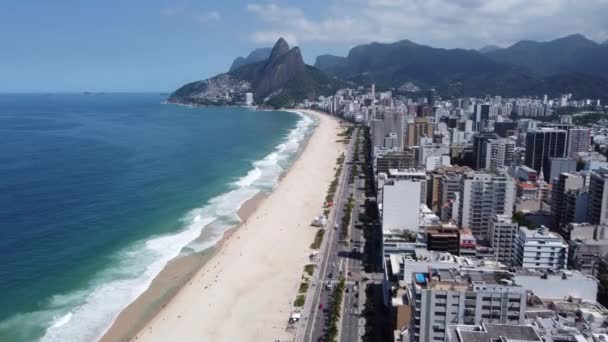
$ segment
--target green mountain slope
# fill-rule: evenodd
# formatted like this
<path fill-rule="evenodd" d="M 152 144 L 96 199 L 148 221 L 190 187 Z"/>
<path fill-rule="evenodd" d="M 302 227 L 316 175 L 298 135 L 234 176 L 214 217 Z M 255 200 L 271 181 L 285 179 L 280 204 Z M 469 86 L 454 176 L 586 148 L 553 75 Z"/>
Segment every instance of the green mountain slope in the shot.
<path fill-rule="evenodd" d="M 608 78 L 608 47 L 596 43 L 579 34 L 576 34 L 545 42 L 525 41 L 521 41 L 507 48 L 496 50 L 486 53 L 486 56 L 498 62 L 512 64 L 521 66 L 541 75 L 553 75 L 561 73 L 574 72 L 581 72 L 589 74 Z"/>
<path fill-rule="evenodd" d="M 608 98 L 608 91 L 605 80 L 600 77 L 578 71 L 566 70 L 548 76 L 516 63 L 510 63 L 508 58 L 498 60 L 487 56 L 505 49 L 497 50 L 483 54 L 477 51 L 460 49 L 441 49 L 417 44 L 407 40 L 389 44 L 375 43 L 354 47 L 345 58 L 332 58 L 333 63 L 325 63 L 319 60 L 314 64 L 328 74 L 363 85 L 374 83 L 380 86 L 398 88 L 409 81 L 421 88 L 436 88 L 441 95 L 456 96 L 483 96 L 489 94 L 512 96 L 541 94 L 557 95 L 567 91 L 582 97 L 597 97 L 603 99 Z M 324 56 L 325 62 L 329 58 Z"/>

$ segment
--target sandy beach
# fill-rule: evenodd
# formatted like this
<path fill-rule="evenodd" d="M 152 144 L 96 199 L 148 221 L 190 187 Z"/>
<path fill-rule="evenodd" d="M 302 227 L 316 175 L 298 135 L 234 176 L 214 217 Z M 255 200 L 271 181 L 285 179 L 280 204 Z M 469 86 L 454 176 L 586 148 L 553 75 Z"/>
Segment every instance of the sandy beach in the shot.
<path fill-rule="evenodd" d="M 198 271 L 194 271 L 167 303 L 158 308 L 154 314 L 138 312 L 136 307 L 124 311 L 102 340 L 115 341 L 132 335 L 135 327 L 144 326 L 132 339 L 139 341 L 232 341 L 237 340 L 260 341 L 291 340 L 293 336 L 285 330 L 303 271 L 303 266 L 308 262 L 309 248 L 316 230 L 310 226 L 312 218 L 320 214 L 326 191 L 333 177 L 336 159 L 345 148 L 338 142 L 339 124 L 335 119 L 312 112 L 307 112 L 319 118 L 319 124 L 302 153 L 269 196 L 259 199 L 251 205 L 243 223 L 226 237 L 223 242 Z M 167 290 L 162 283 L 157 282 L 156 295 L 163 295 Z"/>

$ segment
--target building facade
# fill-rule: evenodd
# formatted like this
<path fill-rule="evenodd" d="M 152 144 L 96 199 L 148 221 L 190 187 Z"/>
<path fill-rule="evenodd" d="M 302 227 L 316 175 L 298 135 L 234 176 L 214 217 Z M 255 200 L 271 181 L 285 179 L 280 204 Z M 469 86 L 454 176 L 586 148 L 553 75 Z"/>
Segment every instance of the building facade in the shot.
<path fill-rule="evenodd" d="M 588 213 L 588 222 L 594 224 L 603 224 L 608 223 L 608 168 L 601 168 L 591 173 L 589 186 Z"/>
<path fill-rule="evenodd" d="M 447 337 L 446 332 L 447 326 L 456 324 L 473 325 L 483 322 L 502 324 L 523 324 L 526 305 L 526 290 L 518 285 L 507 285 L 496 281 L 504 275 L 498 272 L 483 272 L 440 269 L 432 269 L 430 273 L 417 273 L 412 276 L 411 299 L 413 318 L 411 340 L 418 342 L 445 341 Z"/>
<path fill-rule="evenodd" d="M 555 271 L 565 269 L 568 263 L 568 245 L 561 236 L 550 231 L 545 227 L 542 226 L 535 230 L 529 230 L 525 227 L 520 227 L 515 258 L 515 264 L 527 269 L 543 271 L 551 270 Z"/>
<path fill-rule="evenodd" d="M 460 228 L 469 228 L 476 237 L 484 239 L 488 237 L 489 233 L 491 219 L 495 214 L 512 216 L 515 197 L 515 184 L 513 178 L 505 174 L 501 174 L 481 173 L 477 172 L 468 174 L 461 178 L 457 207 L 458 207 L 457 223 Z"/>
<path fill-rule="evenodd" d="M 473 136 L 473 145 L 474 167 L 475 170 L 480 170 L 484 168 L 486 163 L 487 143 L 489 141 L 498 139 L 498 135 L 492 132 L 483 132 Z"/>
<path fill-rule="evenodd" d="M 393 231 L 406 231 L 417 232 L 419 229 L 421 182 L 413 180 L 391 180 L 383 186 L 382 217 L 382 229 Z"/>
<path fill-rule="evenodd" d="M 525 165 L 529 166 L 540 173 L 542 171 L 545 177 L 548 177 L 550 173 L 549 164 L 549 158 L 565 158 L 567 154 L 567 131 L 553 128 L 543 128 L 529 131 L 527 132 L 526 140 Z"/>
<path fill-rule="evenodd" d="M 574 159 L 578 158 L 578 152 L 588 152 L 590 147 L 591 141 L 591 133 L 589 128 L 580 127 L 576 127 L 568 130 L 568 157 Z"/>
<path fill-rule="evenodd" d="M 515 141 L 511 139 L 505 138 L 507 139 L 491 139 L 486 142 L 485 151 L 485 158 L 484 167 L 486 170 L 495 171 L 502 168 L 511 166 L 514 161 Z"/>
<path fill-rule="evenodd" d="M 515 248 L 518 237 L 519 228 L 518 224 L 512 221 L 511 217 L 503 215 L 494 215 L 491 220 L 489 241 L 491 242 L 495 255 L 497 261 L 509 266 L 513 264 L 515 257 L 516 248 Z"/>
<path fill-rule="evenodd" d="M 573 191 L 577 192 L 585 187 L 585 179 L 581 174 L 575 173 L 563 173 L 558 176 L 558 178 L 552 190 L 551 202 L 551 213 L 553 230 L 559 230 L 569 223 L 576 222 L 572 220 L 577 216 L 565 209 L 568 205 L 570 210 L 572 210 L 572 199 L 568 197 L 568 193 Z M 576 200 L 574 204 L 576 205 Z M 576 212 L 576 207 L 574 209 Z"/>

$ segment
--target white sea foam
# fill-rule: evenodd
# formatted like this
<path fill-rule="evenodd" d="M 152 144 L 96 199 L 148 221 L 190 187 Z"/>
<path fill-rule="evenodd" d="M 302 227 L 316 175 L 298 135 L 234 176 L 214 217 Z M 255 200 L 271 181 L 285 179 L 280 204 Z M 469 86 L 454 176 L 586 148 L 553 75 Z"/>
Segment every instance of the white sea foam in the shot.
<path fill-rule="evenodd" d="M 72 314 L 73 313 L 69 312 L 68 313 L 54 321 L 52 325 L 51 324 L 51 328 L 57 328 L 62 326 L 68 323 L 70 320 L 72 316 Z"/>
<path fill-rule="evenodd" d="M 0 324 L 22 326 L 26 320 L 31 324 L 37 323 L 47 327 L 41 341 L 91 341 L 101 337 L 124 308 L 146 290 L 153 279 L 170 260 L 182 254 L 203 250 L 217 243 L 225 231 L 239 222 L 237 212 L 240 206 L 259 192 L 272 190 L 278 183 L 279 177 L 289 165 L 316 123 L 312 117 L 298 113 L 300 118 L 296 126 L 272 152 L 264 158 L 253 163 L 253 169 L 245 175 L 231 184 L 233 188 L 229 191 L 210 200 L 205 206 L 191 210 L 182 219 L 183 229 L 173 234 L 159 236 L 137 243 L 115 256 L 114 267 L 98 274 L 91 282 L 88 289 L 63 295 L 57 295 L 50 299 L 44 310 L 16 315 Z M 203 240 L 197 239 L 204 227 Z"/>

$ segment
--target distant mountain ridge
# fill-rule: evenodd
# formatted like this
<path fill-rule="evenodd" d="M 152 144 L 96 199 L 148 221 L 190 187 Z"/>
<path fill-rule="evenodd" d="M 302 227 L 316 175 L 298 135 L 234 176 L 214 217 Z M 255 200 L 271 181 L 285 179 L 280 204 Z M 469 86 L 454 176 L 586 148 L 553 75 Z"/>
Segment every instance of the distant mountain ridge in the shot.
<path fill-rule="evenodd" d="M 488 52 L 486 56 L 498 62 L 512 64 L 524 67 L 536 73 L 543 75 L 553 75 L 566 72 L 579 72 L 601 77 L 608 78 L 608 46 L 596 43 L 579 34 L 575 34 L 545 42 L 539 42 L 526 40 L 518 42 L 509 47 Z"/>
<path fill-rule="evenodd" d="M 449 96 L 483 96 L 489 94 L 511 96 L 548 94 L 554 97 L 565 92 L 604 99 L 608 99 L 608 71 L 608 56 L 599 58 L 608 47 L 598 44 L 579 35 L 573 35 L 548 42 L 521 41 L 507 48 L 500 48 L 483 53 L 473 50 L 435 48 L 404 40 L 389 44 L 375 43 L 357 46 L 351 49 L 346 57 L 328 55 L 318 56 L 315 66 L 330 75 L 362 85 L 374 83 L 384 87 L 399 88 L 409 81 L 422 88 L 435 88 L 441 94 Z"/>
<path fill-rule="evenodd" d="M 501 49 L 501 47 L 494 45 L 487 45 L 477 50 L 482 53 L 486 53 L 494 51 Z"/>
<path fill-rule="evenodd" d="M 280 37 L 266 58 L 258 62 L 246 63 L 228 72 L 205 80 L 189 83 L 179 88 L 169 97 L 168 102 L 175 103 L 198 105 L 232 105 L 245 103 L 246 93 L 252 92 L 256 104 L 276 107 L 291 106 L 306 99 L 313 99 L 321 95 L 330 95 L 336 92 L 343 85 L 340 81 L 334 80 L 315 68 L 307 65 L 303 61 L 301 52 L 298 47 L 290 48 L 284 39 Z"/>
<path fill-rule="evenodd" d="M 245 65 L 251 64 L 265 60 L 269 57 L 272 50 L 272 48 L 258 48 L 251 52 L 247 57 L 243 57 L 239 56 L 233 62 L 229 70 L 232 71 L 237 69 Z"/>

